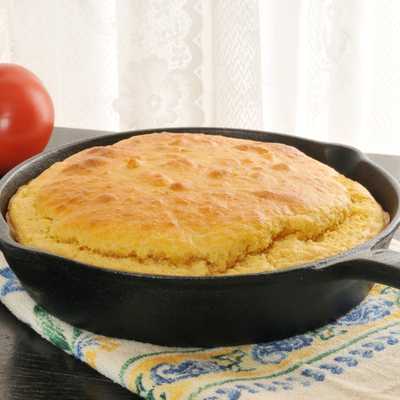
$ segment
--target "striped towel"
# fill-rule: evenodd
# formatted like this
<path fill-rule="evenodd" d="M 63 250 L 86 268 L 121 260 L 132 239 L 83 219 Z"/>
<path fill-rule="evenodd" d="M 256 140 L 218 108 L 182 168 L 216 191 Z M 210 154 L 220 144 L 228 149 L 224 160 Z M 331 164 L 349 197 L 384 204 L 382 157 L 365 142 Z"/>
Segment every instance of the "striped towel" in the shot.
<path fill-rule="evenodd" d="M 400 399 L 400 290 L 376 284 L 363 303 L 338 320 L 315 331 L 273 342 L 231 347 L 181 349 L 164 347 L 101 336 L 72 326 L 57 319 L 30 298 L 0 253 L 0 298 L 7 308 L 18 318 L 55 346 L 84 362 L 112 380 L 144 398 L 165 400 L 186 399 L 194 400 L 293 399 L 333 399 Z M 400 242 L 393 241 L 391 247 L 400 250 Z"/>

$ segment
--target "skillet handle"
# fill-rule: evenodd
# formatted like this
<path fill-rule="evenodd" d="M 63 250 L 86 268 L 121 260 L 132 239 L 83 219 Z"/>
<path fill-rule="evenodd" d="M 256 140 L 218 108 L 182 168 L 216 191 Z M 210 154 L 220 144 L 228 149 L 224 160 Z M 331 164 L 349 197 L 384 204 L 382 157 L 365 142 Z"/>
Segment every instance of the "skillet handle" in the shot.
<path fill-rule="evenodd" d="M 383 284 L 400 289 L 400 252 L 386 249 L 379 249 L 366 253 L 333 265 L 331 267 L 336 279 L 351 279 L 364 280 Z"/>

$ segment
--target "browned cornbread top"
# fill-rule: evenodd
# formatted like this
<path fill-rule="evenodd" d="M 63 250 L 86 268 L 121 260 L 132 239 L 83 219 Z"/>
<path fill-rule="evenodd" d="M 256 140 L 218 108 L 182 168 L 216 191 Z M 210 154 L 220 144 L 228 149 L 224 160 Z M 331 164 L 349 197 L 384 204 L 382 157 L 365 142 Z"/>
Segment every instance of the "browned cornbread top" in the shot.
<path fill-rule="evenodd" d="M 10 203 L 9 215 L 18 239 L 22 243 L 96 265 L 124 270 L 195 275 L 269 270 L 328 256 L 352 247 L 378 233 L 386 223 L 386 215 L 365 188 L 292 147 L 281 144 L 260 142 L 199 134 L 178 134 L 164 133 L 135 136 L 110 146 L 89 148 L 55 164 L 27 185 L 20 188 Z"/>

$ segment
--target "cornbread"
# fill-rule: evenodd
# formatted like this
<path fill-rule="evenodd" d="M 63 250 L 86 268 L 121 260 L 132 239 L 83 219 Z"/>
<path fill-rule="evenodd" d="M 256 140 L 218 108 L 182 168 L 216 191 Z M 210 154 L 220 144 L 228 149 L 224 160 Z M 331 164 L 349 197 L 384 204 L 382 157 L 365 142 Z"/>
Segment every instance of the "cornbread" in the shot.
<path fill-rule="evenodd" d="M 109 146 L 89 148 L 53 165 L 36 178 L 20 188 L 10 201 L 8 215 L 16 240 L 25 245 L 93 265 L 124 271 L 176 275 L 206 275 L 251 273 L 281 269 L 338 254 L 368 240 L 380 232 L 388 222 L 387 215 L 364 187 L 340 174 L 333 169 L 307 156 L 295 148 L 286 145 L 199 134 L 181 134 L 163 133 L 135 136 Z"/>

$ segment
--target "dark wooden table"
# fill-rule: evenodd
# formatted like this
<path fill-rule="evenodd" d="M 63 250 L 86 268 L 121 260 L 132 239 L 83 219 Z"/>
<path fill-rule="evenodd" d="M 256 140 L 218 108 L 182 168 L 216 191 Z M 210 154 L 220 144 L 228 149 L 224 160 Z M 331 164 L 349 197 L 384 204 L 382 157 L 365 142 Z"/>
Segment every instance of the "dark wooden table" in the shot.
<path fill-rule="evenodd" d="M 0 400 L 74 400 L 78 399 L 89 400 L 111 400 L 140 399 L 118 385 L 113 383 L 82 363 L 67 355 L 37 335 L 29 328 L 20 322 L 0 303 Z M 98 135 L 98 131 L 57 128 L 48 147 L 52 148 L 59 145 Z M 400 178 L 400 156 L 370 155 L 370 157 L 392 173 L 396 177 Z"/>

